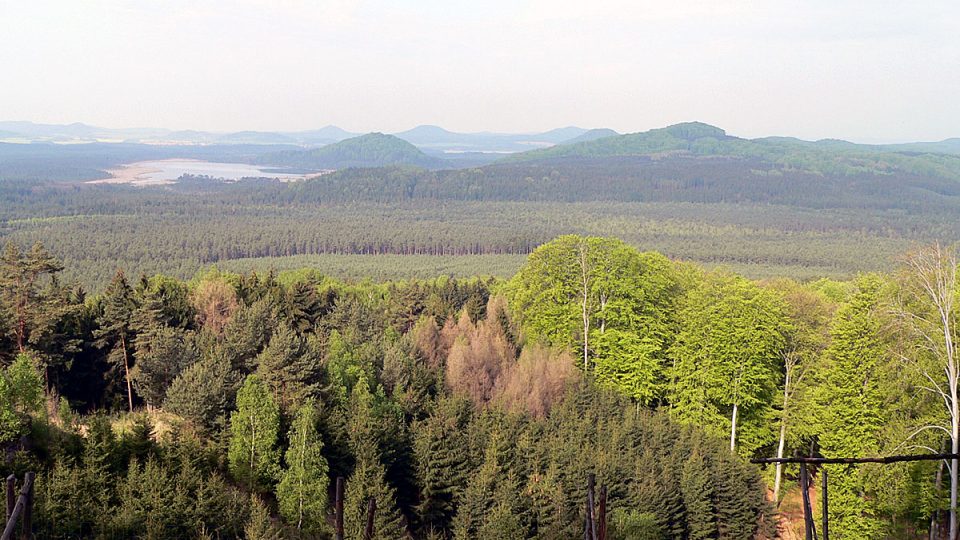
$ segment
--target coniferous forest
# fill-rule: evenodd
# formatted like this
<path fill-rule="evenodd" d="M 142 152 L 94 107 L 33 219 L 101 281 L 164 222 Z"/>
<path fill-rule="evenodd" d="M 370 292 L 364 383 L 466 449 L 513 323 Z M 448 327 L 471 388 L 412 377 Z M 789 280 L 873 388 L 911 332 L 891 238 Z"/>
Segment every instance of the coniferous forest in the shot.
<path fill-rule="evenodd" d="M 749 458 L 803 454 L 837 458 L 950 449 L 950 369 L 954 369 L 956 260 L 951 251 L 934 246 L 907 253 L 895 271 L 802 283 L 784 278 L 758 281 L 645 252 L 614 238 L 564 235 L 535 248 L 511 278 L 443 278 L 379 282 L 338 281 L 314 270 L 233 273 L 212 268 L 187 281 L 162 275 L 128 275 L 118 270 L 100 294 L 62 278 L 65 266 L 42 245 L 7 244 L 0 265 L 3 375 L 0 379 L 0 436 L 5 449 L 4 474 L 37 471 L 34 528 L 44 538 L 330 538 L 334 478 L 346 478 L 344 521 L 347 538 L 361 538 L 369 498 L 376 497 L 376 538 L 577 538 L 582 533 L 588 474 L 608 488 L 609 538 L 646 539 L 772 538 L 796 525 L 798 469 L 751 466 Z M 952 473 L 937 461 L 886 465 L 826 465 L 831 481 L 830 532 L 838 538 L 919 538 L 947 526 Z"/>

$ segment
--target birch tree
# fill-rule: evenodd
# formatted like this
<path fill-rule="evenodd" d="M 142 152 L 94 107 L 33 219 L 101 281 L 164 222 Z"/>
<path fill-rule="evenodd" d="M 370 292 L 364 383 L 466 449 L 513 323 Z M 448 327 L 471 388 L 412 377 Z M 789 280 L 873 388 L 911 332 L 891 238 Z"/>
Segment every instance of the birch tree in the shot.
<path fill-rule="evenodd" d="M 318 420 L 315 401 L 309 400 L 299 408 L 289 432 L 289 446 L 285 455 L 286 467 L 277 486 L 277 496 L 280 512 L 287 521 L 296 524 L 297 529 L 313 532 L 320 532 L 324 527 L 324 517 L 327 506 L 328 464 L 322 454 L 323 444 L 316 426 Z"/>
<path fill-rule="evenodd" d="M 245 482 L 249 489 L 260 489 L 273 482 L 278 471 L 280 453 L 277 447 L 280 418 L 279 408 L 268 390 L 254 374 L 246 378 L 243 387 L 237 392 L 237 410 L 232 413 L 230 423 L 231 436 L 228 453 L 229 469 L 237 480 Z"/>
<path fill-rule="evenodd" d="M 921 388 L 933 394 L 943 406 L 939 417 L 943 420 L 919 428 L 910 436 L 911 440 L 922 432 L 940 431 L 949 439 L 951 454 L 960 453 L 960 403 L 958 387 L 960 376 L 957 354 L 957 275 L 957 259 L 955 247 L 945 248 L 937 244 L 907 255 L 900 281 L 901 289 L 895 309 L 911 344 L 899 351 L 899 357 L 919 375 Z M 949 538 L 957 538 L 958 459 L 951 459 L 948 465 L 950 482 Z"/>

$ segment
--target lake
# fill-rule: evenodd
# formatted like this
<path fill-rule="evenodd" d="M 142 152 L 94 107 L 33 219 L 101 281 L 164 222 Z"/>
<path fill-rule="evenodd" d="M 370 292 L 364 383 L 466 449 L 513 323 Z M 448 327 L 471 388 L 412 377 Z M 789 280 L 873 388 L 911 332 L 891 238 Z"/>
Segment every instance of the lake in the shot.
<path fill-rule="evenodd" d="M 323 173 L 302 173 L 284 172 L 275 168 L 236 163 L 224 163 L 185 159 L 169 159 L 165 160 L 145 161 L 127 164 L 115 169 L 106 170 L 111 174 L 111 178 L 95 180 L 88 183 L 123 183 L 142 186 L 171 184 L 184 175 L 207 176 L 232 181 L 247 177 L 257 177 L 274 178 L 284 181 L 293 181 L 317 176 Z"/>

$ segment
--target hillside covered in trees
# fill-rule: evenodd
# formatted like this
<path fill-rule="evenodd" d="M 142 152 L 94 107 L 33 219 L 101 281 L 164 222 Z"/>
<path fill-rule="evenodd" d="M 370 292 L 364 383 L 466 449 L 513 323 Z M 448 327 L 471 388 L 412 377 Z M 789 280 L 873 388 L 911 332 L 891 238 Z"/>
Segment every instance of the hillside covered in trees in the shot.
<path fill-rule="evenodd" d="M 264 154 L 255 159 L 261 164 L 308 169 L 334 169 L 363 167 L 402 166 L 438 167 L 444 164 L 441 160 L 429 157 L 412 144 L 395 136 L 378 133 L 372 133 L 351 138 L 318 148 L 306 150 L 290 150 Z"/>
<path fill-rule="evenodd" d="M 38 470 L 36 534 L 50 538 L 99 537 L 327 538 L 330 533 L 331 478 L 346 477 L 345 521 L 348 538 L 359 538 L 368 497 L 377 498 L 376 538 L 573 538 L 582 533 L 585 477 L 592 472 L 609 488 L 611 538 L 772 538 L 795 491 L 796 469 L 756 469 L 746 458 L 811 452 L 824 456 L 877 455 L 949 446 L 951 439 L 930 426 L 950 425 L 949 407 L 933 389 L 955 387 L 958 381 L 942 379 L 954 356 L 946 336 L 955 337 L 956 259 L 951 251 L 927 249 L 909 254 L 902 267 L 892 274 L 864 274 L 851 281 L 752 280 L 643 252 L 613 238 L 566 235 L 539 246 L 511 279 L 439 279 L 351 284 L 309 270 L 239 274 L 211 271 L 187 282 L 161 275 L 136 277 L 118 271 L 101 295 L 59 278 L 64 267 L 39 244 L 29 248 L 8 244 L 0 262 L 0 308 L 6 313 L 0 348 L 0 441 L 5 447 L 4 474 Z M 831 534 L 844 538 L 918 538 L 946 525 L 949 489 L 957 480 L 934 461 L 890 466 L 831 466 Z"/>
<path fill-rule="evenodd" d="M 422 152 L 406 142 L 386 136 L 365 136 L 316 150 L 240 145 L 169 147 L 142 145 L 0 145 L 0 238 L 28 245 L 44 240 L 66 265 L 65 276 L 80 279 L 90 290 L 103 291 L 118 266 L 134 274 L 160 272 L 186 280 L 211 264 L 240 269 L 292 268 L 303 256 L 344 278 L 375 276 L 391 279 L 447 273 L 510 276 L 535 247 L 561 234 L 616 236 L 637 247 L 710 266 L 726 266 L 751 277 L 850 278 L 858 272 L 893 269 L 897 256 L 914 245 L 956 238 L 960 232 L 960 158 L 945 154 L 898 150 L 833 141 L 807 142 L 780 138 L 750 140 L 727 136 L 719 128 L 693 123 L 637 134 L 614 136 L 516 155 L 481 167 L 431 170 L 410 166 L 342 169 L 307 181 L 283 183 L 262 178 L 223 183 L 212 178 L 184 177 L 174 185 L 146 188 L 82 184 L 116 163 L 175 156 L 242 162 L 259 161 L 270 155 L 305 158 L 315 151 L 337 160 L 421 159 Z M 298 163 L 308 169 L 323 165 Z"/>

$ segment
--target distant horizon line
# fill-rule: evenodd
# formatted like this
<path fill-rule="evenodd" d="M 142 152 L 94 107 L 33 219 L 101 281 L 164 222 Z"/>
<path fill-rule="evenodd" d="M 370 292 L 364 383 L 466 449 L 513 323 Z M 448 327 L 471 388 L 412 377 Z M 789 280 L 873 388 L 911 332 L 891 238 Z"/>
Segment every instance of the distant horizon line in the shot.
<path fill-rule="evenodd" d="M 750 137 L 728 133 L 725 128 L 709 122 L 694 120 L 680 121 L 645 129 L 622 131 L 605 126 L 588 128 L 574 124 L 570 124 L 543 130 L 523 131 L 499 131 L 491 130 L 469 131 L 452 130 L 436 123 L 422 123 L 409 128 L 397 131 L 391 131 L 379 129 L 355 131 L 330 122 L 320 127 L 300 129 L 246 129 L 232 130 L 138 126 L 124 127 L 114 127 L 81 121 L 63 123 L 16 119 L 0 119 L 0 128 L 9 124 L 27 124 L 40 127 L 53 127 L 68 128 L 73 126 L 114 131 L 161 131 L 169 133 L 190 132 L 223 136 L 246 133 L 271 134 L 300 134 L 333 129 L 341 131 L 353 137 L 374 133 L 397 135 L 423 128 L 435 128 L 454 135 L 482 135 L 507 136 L 540 135 L 566 129 L 576 129 L 586 131 L 610 129 L 620 135 L 637 134 L 684 124 L 699 123 L 723 129 L 727 135 L 749 140 L 779 137 L 796 139 L 809 142 L 835 140 L 867 145 L 888 145 L 918 143 L 940 143 L 960 138 L 960 134 L 941 139 L 929 138 L 916 139 L 898 138 L 872 138 L 832 136 L 812 138 L 802 136 L 779 134 L 769 134 Z"/>

